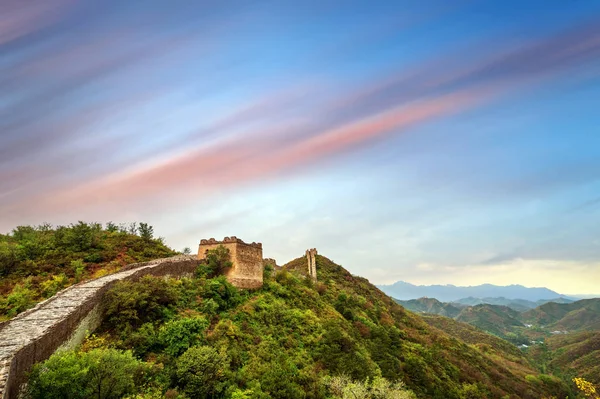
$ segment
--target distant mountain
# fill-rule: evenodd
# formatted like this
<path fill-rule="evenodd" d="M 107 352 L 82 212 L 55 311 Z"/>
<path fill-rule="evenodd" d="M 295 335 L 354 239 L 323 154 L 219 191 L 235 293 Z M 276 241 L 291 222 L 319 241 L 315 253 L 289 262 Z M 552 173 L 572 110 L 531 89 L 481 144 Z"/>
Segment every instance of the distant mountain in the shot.
<path fill-rule="evenodd" d="M 548 300 L 555 298 L 562 297 L 559 293 L 543 287 L 530 288 L 520 285 L 498 286 L 490 284 L 486 284 L 475 286 L 462 287 L 451 285 L 432 285 L 428 286 L 420 285 L 414 285 L 403 281 L 399 281 L 390 285 L 380 285 L 377 287 L 390 296 L 400 300 L 407 300 L 420 298 L 424 297 L 435 298 L 442 302 L 450 302 L 470 297 L 479 298 L 496 298 L 501 297 L 511 299 L 520 299 L 529 301 Z"/>
<path fill-rule="evenodd" d="M 563 303 L 571 303 L 575 301 L 562 297 L 550 299 L 541 299 L 535 302 L 523 299 L 510 299 L 502 297 L 494 298 L 488 297 L 482 298 L 467 297 L 469 298 L 463 298 L 450 303 L 455 306 L 464 305 L 475 306 L 473 305 L 486 304 L 499 305 L 506 306 L 517 311 L 522 312 L 535 308 L 540 305 L 550 302 Z"/>
<path fill-rule="evenodd" d="M 419 313 L 435 314 L 452 318 L 458 316 L 461 311 L 461 307 L 455 306 L 449 303 L 443 303 L 434 298 L 421 298 L 405 301 L 399 300 L 395 301 L 412 312 Z"/>
<path fill-rule="evenodd" d="M 522 313 L 521 318 L 526 323 L 545 326 L 560 331 L 593 330 L 600 330 L 600 297 L 593 299 L 586 299 L 570 303 L 556 303 L 550 302 L 542 305 L 534 309 Z"/>
<path fill-rule="evenodd" d="M 475 306 L 470 306 L 462 310 L 459 315 L 454 318 L 457 320 L 472 325 L 497 336 L 505 338 L 513 331 L 514 327 L 524 327 L 523 323 L 519 319 L 521 313 L 506 306 L 486 304 L 480 304 Z"/>
<path fill-rule="evenodd" d="M 452 336 L 472 345 L 482 348 L 486 346 L 490 346 L 495 350 L 504 353 L 505 357 L 512 357 L 512 360 L 521 363 L 520 359 L 522 352 L 514 345 L 503 339 L 491 334 L 485 332 L 475 327 L 465 323 L 457 321 L 451 318 L 434 315 L 422 315 L 423 320 L 428 324 L 441 330 Z"/>

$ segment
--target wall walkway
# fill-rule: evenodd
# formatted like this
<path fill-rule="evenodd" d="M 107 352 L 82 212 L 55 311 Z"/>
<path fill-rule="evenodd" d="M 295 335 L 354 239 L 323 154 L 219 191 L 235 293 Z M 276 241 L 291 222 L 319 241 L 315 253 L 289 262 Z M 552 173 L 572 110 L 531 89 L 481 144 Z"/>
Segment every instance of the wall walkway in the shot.
<path fill-rule="evenodd" d="M 136 280 L 145 275 L 180 277 L 190 275 L 194 272 L 199 262 L 196 256 L 177 256 L 127 266 L 119 272 L 96 279 L 71 286 L 27 311 L 20 314 L 13 319 L 0 325 L 0 398 L 5 399 L 17 398 L 21 384 L 25 382 L 27 374 L 35 363 L 45 360 L 60 347 L 72 347 L 82 342 L 87 331 L 94 331 L 101 323 L 101 304 L 104 293 L 118 280 Z"/>

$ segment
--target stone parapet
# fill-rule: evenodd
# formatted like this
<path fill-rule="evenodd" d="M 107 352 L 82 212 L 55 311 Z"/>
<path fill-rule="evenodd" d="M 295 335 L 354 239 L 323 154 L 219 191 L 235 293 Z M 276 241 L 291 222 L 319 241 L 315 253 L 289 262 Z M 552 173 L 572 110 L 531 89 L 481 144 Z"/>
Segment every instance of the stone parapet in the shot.
<path fill-rule="evenodd" d="M 232 237 L 226 237 L 221 241 L 219 241 L 213 238 L 207 239 L 202 239 L 201 238 L 200 245 L 217 245 L 222 244 L 235 243 L 253 247 L 262 249 L 262 245 L 263 244 L 254 242 L 250 243 L 247 243 L 240 239 L 235 236 L 230 236 Z"/>

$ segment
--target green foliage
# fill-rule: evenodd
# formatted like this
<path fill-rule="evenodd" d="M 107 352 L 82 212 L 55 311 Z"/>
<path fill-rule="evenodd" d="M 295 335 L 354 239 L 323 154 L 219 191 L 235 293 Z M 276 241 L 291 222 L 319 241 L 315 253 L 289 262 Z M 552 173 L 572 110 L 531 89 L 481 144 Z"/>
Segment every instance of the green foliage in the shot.
<path fill-rule="evenodd" d="M 177 364 L 176 372 L 178 383 L 189 397 L 193 399 L 197 398 L 199 399 L 215 397 L 215 395 L 221 393 L 226 387 L 227 375 L 229 371 L 227 355 L 213 348 L 208 346 L 191 347 L 178 359 Z"/>
<path fill-rule="evenodd" d="M 154 230 L 152 226 L 150 226 L 146 223 L 141 223 L 140 222 L 138 232 L 139 230 L 140 237 L 146 241 L 151 241 L 153 238 Z"/>
<path fill-rule="evenodd" d="M 19 248 L 15 245 L 4 241 L 0 241 L 0 277 L 8 275 L 16 269 L 19 264 L 20 259 Z"/>
<path fill-rule="evenodd" d="M 331 394 L 332 398 L 339 399 L 417 399 L 413 392 L 407 389 L 403 383 L 392 383 L 381 377 L 376 377 L 371 380 L 367 379 L 363 381 L 354 381 L 344 375 L 325 378 L 324 382 Z"/>
<path fill-rule="evenodd" d="M 178 320 L 169 321 L 162 326 L 159 331 L 159 341 L 164 348 L 165 353 L 174 356 L 178 356 L 192 346 L 204 341 L 204 333 L 210 323 L 203 317 L 192 317 Z"/>
<path fill-rule="evenodd" d="M 209 280 L 206 289 L 205 296 L 209 301 L 211 300 L 216 303 L 220 311 L 226 310 L 236 306 L 241 302 L 241 297 L 238 289 L 228 282 L 225 276 L 220 276 Z"/>
<path fill-rule="evenodd" d="M 20 284 L 16 284 L 10 293 L 4 298 L 0 298 L 0 312 L 10 317 L 11 317 L 23 311 L 28 309 L 34 305 L 34 294 L 32 290 L 25 285 Z"/>
<path fill-rule="evenodd" d="M 8 235 L 0 235 L 0 320 L 12 317 L 43 299 L 70 285 L 98 275 L 117 271 L 126 264 L 145 261 L 176 254 L 159 240 L 152 238 L 153 228 L 145 223 L 141 229 L 144 237 L 133 235 L 119 229 L 114 223 L 108 222 L 105 229 L 98 223 L 80 223 L 54 228 L 48 224 L 37 226 L 18 226 Z M 21 287 L 24 279 L 29 281 L 26 291 Z"/>
<path fill-rule="evenodd" d="M 206 271 L 208 277 L 220 276 L 224 274 L 231 268 L 232 264 L 230 257 L 229 249 L 220 244 L 217 248 L 207 251 L 205 259 Z"/>
<path fill-rule="evenodd" d="M 51 279 L 45 281 L 40 284 L 42 295 L 47 298 L 48 298 L 54 295 L 68 284 L 68 280 L 67 276 L 63 273 L 59 274 L 61 275 L 56 275 L 51 277 Z"/>
<path fill-rule="evenodd" d="M 174 283 L 164 279 L 151 276 L 144 276 L 141 280 L 141 284 L 130 281 L 118 281 L 113 288 L 105 294 L 105 312 L 107 325 L 111 328 L 124 333 L 145 323 L 168 319 L 173 313 L 179 297 L 179 293 Z"/>
<path fill-rule="evenodd" d="M 130 352 L 123 352 L 112 349 L 95 349 L 89 352 L 76 352 L 70 351 L 58 352 L 42 363 L 35 365 L 31 373 L 28 385 L 28 393 L 32 399 L 85 398 L 91 398 L 106 399 L 119 398 L 134 391 L 136 384 L 136 377 L 139 378 L 143 374 L 144 368 L 143 364 L 134 358 Z"/>
<path fill-rule="evenodd" d="M 318 282 L 314 283 L 301 272 L 306 267 L 305 258 L 294 261 L 295 268 L 287 268 L 268 276 L 262 289 L 248 291 L 235 289 L 223 276 L 207 278 L 208 272 L 191 279 L 163 279 L 148 277 L 139 281 L 116 284 L 107 294 L 107 316 L 96 335 L 87 339 L 81 350 L 102 347 L 130 349 L 154 371 L 142 386 L 137 383 L 130 398 L 178 397 L 184 394 L 186 398 L 325 399 L 350 397 L 381 398 L 440 398 L 449 399 L 517 397 L 527 399 L 556 396 L 564 397 L 568 394 L 555 378 L 539 374 L 529 363 L 522 352 L 497 337 L 485 341 L 485 334 L 475 328 L 461 329 L 462 323 L 439 323 L 440 329 L 430 326 L 421 318 L 405 310 L 363 279 L 352 275 L 326 258 L 317 255 Z M 464 340 L 455 338 L 439 329 L 464 336 Z"/>
<path fill-rule="evenodd" d="M 71 267 L 73 271 L 75 282 L 79 282 L 82 278 L 84 274 L 86 268 L 86 264 L 80 259 L 75 260 L 71 261 Z"/>

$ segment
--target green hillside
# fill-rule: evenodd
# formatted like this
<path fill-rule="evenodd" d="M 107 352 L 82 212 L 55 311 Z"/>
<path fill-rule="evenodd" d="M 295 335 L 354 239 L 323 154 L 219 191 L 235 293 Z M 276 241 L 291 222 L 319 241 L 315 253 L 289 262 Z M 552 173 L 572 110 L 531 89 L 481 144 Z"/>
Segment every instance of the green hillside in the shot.
<path fill-rule="evenodd" d="M 443 303 L 434 298 L 428 298 L 424 297 L 417 299 L 409 300 L 405 301 L 401 300 L 396 300 L 396 302 L 412 312 L 419 313 L 435 314 L 448 317 L 455 317 L 459 315 L 462 309 L 449 303 Z"/>
<path fill-rule="evenodd" d="M 494 335 L 485 332 L 478 328 L 466 323 L 457 321 L 451 318 L 435 315 L 423 315 L 422 317 L 425 322 L 431 326 L 440 329 L 451 336 L 459 339 L 467 344 L 474 345 L 483 350 L 490 350 L 490 348 L 495 351 L 501 353 L 503 357 L 510 359 L 514 362 L 529 365 L 529 363 L 523 352 L 514 345 Z"/>
<path fill-rule="evenodd" d="M 521 315 L 521 319 L 527 323 L 543 326 L 547 329 L 551 330 L 566 331 L 600 330 L 600 298 L 586 299 L 570 303 L 547 303 L 529 311 L 525 312 Z"/>
<path fill-rule="evenodd" d="M 456 320 L 470 324 L 490 333 L 501 337 L 505 337 L 512 332 L 514 328 L 524 326 L 519 320 L 520 313 L 506 306 L 483 304 L 469 307 L 462 310 L 460 314 L 456 318 Z"/>
<path fill-rule="evenodd" d="M 118 226 L 110 222 L 104 227 L 97 223 L 78 222 L 69 226 L 53 227 L 47 224 L 35 227 L 29 226 L 19 226 L 7 235 L 0 234 L 0 321 L 8 319 L 33 306 L 38 302 L 50 297 L 60 290 L 79 281 L 115 272 L 125 265 L 175 255 L 174 251 L 169 248 L 159 239 L 153 238 L 153 228 L 144 223 Z"/>
<path fill-rule="evenodd" d="M 529 355 L 535 362 L 539 364 L 548 372 L 563 376 L 565 380 L 569 380 L 574 377 L 582 377 L 600 387 L 600 331 L 594 331 L 592 332 L 584 332 L 556 335 L 551 337 L 546 340 L 544 345 L 537 345 L 529 349 Z"/>
<path fill-rule="evenodd" d="M 538 374 L 520 353 L 499 343 L 480 345 L 465 342 L 429 325 L 420 317 L 404 309 L 365 279 L 353 275 L 323 256 L 317 256 L 318 283 L 304 277 L 305 257 L 289 262 L 279 273 L 266 268 L 264 288 L 253 291 L 238 291 L 222 277 L 211 277 L 212 265 L 200 266 L 197 278 L 176 280 L 147 277 L 141 281 L 119 283 L 107 294 L 105 319 L 99 331 L 88 339 L 77 353 L 57 355 L 36 371 L 30 385 L 34 393 L 45 387 L 62 386 L 61 366 L 68 362 L 70 371 L 62 376 L 67 380 L 76 369 L 87 374 L 89 359 L 105 356 L 120 364 L 133 364 L 146 371 L 138 378 L 135 372 L 129 372 L 131 384 L 125 387 L 130 395 L 137 394 L 136 398 L 162 397 L 269 398 L 339 398 L 340 386 L 352 386 L 355 391 L 368 386 L 373 397 L 411 398 L 410 389 L 418 398 L 518 398 L 565 397 L 568 392 L 564 384 L 552 377 Z M 405 382 L 406 388 L 396 387 L 394 395 L 376 396 L 374 387 L 389 386 L 388 382 Z M 131 350 L 135 358 L 123 359 L 124 350 Z"/>

